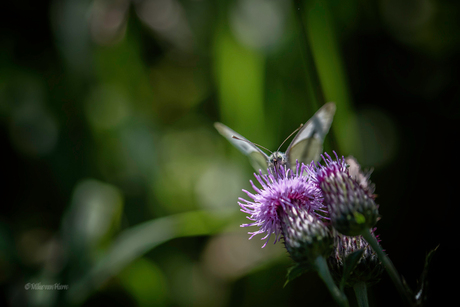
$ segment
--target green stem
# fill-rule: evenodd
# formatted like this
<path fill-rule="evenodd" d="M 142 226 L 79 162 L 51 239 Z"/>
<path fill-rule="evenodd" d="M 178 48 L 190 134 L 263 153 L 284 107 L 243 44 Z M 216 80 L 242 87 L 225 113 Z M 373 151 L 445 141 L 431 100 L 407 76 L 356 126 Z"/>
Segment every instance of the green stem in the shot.
<path fill-rule="evenodd" d="M 376 252 L 379 258 L 386 270 L 395 285 L 401 296 L 405 299 L 408 304 L 412 306 L 412 298 L 410 294 L 406 290 L 403 284 L 400 276 L 390 259 L 383 251 L 374 235 L 372 235 L 370 229 L 367 229 L 361 234 L 367 242 L 371 245 L 372 249 Z"/>
<path fill-rule="evenodd" d="M 358 305 L 360 307 L 369 307 L 368 300 L 367 291 L 367 287 L 365 282 L 359 282 L 355 284 L 354 284 L 353 288 L 357 299 Z"/>
<path fill-rule="evenodd" d="M 346 297 L 343 292 L 341 292 L 334 282 L 325 259 L 320 255 L 315 261 L 316 268 L 320 276 L 325 283 L 334 299 L 341 307 L 348 307 L 349 305 L 348 301 Z"/>

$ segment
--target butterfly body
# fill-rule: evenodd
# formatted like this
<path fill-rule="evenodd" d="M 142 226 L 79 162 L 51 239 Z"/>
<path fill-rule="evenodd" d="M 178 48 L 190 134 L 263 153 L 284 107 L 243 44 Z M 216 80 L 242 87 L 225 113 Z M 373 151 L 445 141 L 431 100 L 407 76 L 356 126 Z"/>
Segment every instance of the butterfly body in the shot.
<path fill-rule="evenodd" d="M 219 133 L 229 140 L 232 144 L 244 154 L 248 156 L 252 165 L 258 171 L 260 168 L 264 172 L 268 167 L 272 170 L 281 166 L 285 166 L 289 168 L 295 168 L 297 162 L 308 164 L 312 161 L 318 161 L 322 152 L 322 147 L 324 139 L 330 128 L 336 108 L 334 103 L 330 102 L 321 107 L 299 130 L 291 143 L 285 153 L 278 151 L 274 152 L 269 156 L 253 143 L 248 140 L 228 127 L 220 123 L 215 123 L 215 126 Z"/>
<path fill-rule="evenodd" d="M 285 153 L 278 151 L 274 151 L 269 157 L 268 164 L 268 168 L 272 169 L 279 169 L 279 167 L 281 167 L 285 166 L 288 168 L 290 168 L 291 167 L 287 157 Z"/>

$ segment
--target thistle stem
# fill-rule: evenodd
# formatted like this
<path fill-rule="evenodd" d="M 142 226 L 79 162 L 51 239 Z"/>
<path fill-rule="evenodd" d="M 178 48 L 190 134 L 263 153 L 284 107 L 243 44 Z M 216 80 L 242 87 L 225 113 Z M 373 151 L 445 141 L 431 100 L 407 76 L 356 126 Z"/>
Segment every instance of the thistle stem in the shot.
<path fill-rule="evenodd" d="M 376 252 L 379 258 L 386 270 L 396 287 L 400 294 L 411 307 L 412 305 L 412 299 L 410 294 L 406 290 L 403 284 L 400 276 L 389 257 L 384 253 L 377 240 L 371 233 L 370 229 L 366 229 L 361 234 L 367 242 L 371 245 L 372 249 Z"/>
<path fill-rule="evenodd" d="M 334 282 L 325 259 L 321 256 L 318 256 L 315 261 L 316 268 L 320 276 L 325 283 L 334 299 L 338 304 L 339 306 L 344 307 L 348 307 L 349 305 L 347 298 L 339 289 Z"/>
<path fill-rule="evenodd" d="M 367 287 L 365 282 L 359 282 L 355 284 L 354 284 L 353 288 L 357 299 L 358 305 L 360 307 L 369 307 L 368 300 L 367 291 Z"/>

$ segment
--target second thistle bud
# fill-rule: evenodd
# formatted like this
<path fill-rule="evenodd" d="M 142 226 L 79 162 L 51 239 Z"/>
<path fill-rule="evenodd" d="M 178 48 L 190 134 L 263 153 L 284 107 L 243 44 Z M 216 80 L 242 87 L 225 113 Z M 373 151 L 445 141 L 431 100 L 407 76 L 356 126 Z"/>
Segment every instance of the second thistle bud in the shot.
<path fill-rule="evenodd" d="M 318 184 L 324 195 L 324 201 L 328 208 L 332 224 L 335 229 L 342 234 L 349 236 L 357 236 L 365 230 L 373 227 L 377 221 L 378 217 L 378 211 L 371 191 L 356 179 L 351 177 L 344 159 L 338 159 L 334 161 L 328 156 L 324 160 L 327 165 L 318 169 L 316 173 Z"/>
<path fill-rule="evenodd" d="M 335 246 L 334 251 L 328 259 L 329 267 L 333 276 L 338 284 L 341 280 L 344 270 L 344 264 L 348 256 L 357 250 L 362 249 L 363 253 L 355 267 L 346 281 L 345 285 L 351 287 L 360 282 L 365 282 L 368 286 L 378 282 L 384 269 L 378 257 L 369 244 L 364 239 L 362 236 L 350 237 L 337 234 L 335 237 Z"/>
<path fill-rule="evenodd" d="M 333 249 L 333 238 L 328 228 L 317 218 L 304 210 L 299 210 L 294 207 L 286 208 L 281 214 L 282 233 L 285 241 L 285 246 L 291 257 L 296 263 L 313 263 L 318 256 L 328 257 L 331 253 Z"/>

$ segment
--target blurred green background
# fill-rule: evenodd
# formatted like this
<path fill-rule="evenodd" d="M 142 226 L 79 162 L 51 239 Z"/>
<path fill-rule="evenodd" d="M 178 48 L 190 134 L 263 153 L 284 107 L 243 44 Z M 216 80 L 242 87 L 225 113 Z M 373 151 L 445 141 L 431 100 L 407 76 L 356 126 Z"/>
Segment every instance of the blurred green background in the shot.
<path fill-rule="evenodd" d="M 422 269 L 425 254 L 441 242 L 431 275 L 430 302 L 434 306 L 446 300 L 454 287 L 444 280 L 459 247 L 450 243 L 448 236 L 456 231 L 450 218 L 456 204 L 447 194 L 457 183 L 446 178 L 456 162 L 448 162 L 458 138 L 456 123 L 459 119 L 460 3 L 455 1 L 409 0 L 294 1 L 270 0 L 209 1 L 201 0 L 97 0 L 23 1 L 4 3 L 0 32 L 0 142 L 2 151 L 0 237 L 0 306 L 241 306 L 336 306 L 316 273 L 306 274 L 283 288 L 290 261 L 281 243 L 261 249 L 262 240 L 247 240 L 250 229 L 238 227 L 247 221 L 237 204 L 238 197 L 244 197 L 253 172 L 247 160 L 214 130 L 213 123 L 220 120 L 252 141 L 274 150 L 292 131 L 307 120 L 326 101 L 336 101 L 337 112 L 324 148 L 340 155 L 354 155 L 365 168 L 372 168 L 382 219 L 377 225 L 384 249 L 413 288 Z M 387 276 L 369 291 L 372 306 L 398 306 L 401 300 Z M 24 290 L 28 283 L 67 286 L 62 290 Z M 349 291 L 352 307 L 357 304 Z"/>

